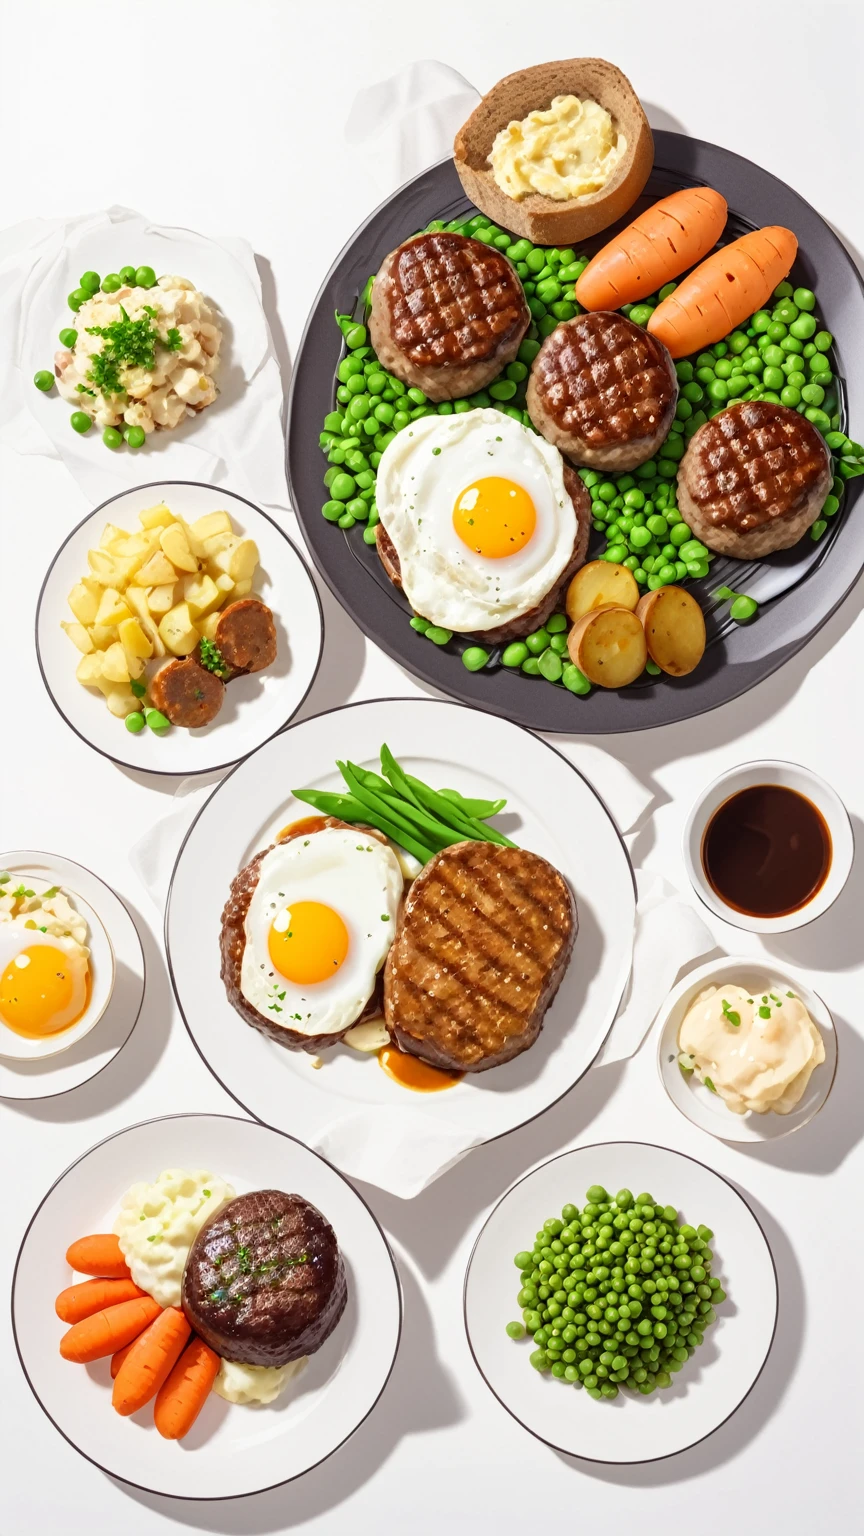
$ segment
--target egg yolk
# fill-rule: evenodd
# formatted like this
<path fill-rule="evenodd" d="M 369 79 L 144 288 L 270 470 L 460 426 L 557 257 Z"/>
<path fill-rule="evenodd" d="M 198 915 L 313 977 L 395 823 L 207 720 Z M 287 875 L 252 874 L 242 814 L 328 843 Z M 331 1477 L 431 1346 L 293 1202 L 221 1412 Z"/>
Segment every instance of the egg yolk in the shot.
<path fill-rule="evenodd" d="M 515 482 L 502 477 L 492 476 L 478 479 L 465 488 L 457 498 L 453 512 L 453 525 L 461 541 L 472 551 L 490 559 L 504 558 L 519 551 L 530 541 L 536 527 L 536 508 L 528 492 Z"/>
<path fill-rule="evenodd" d="M 25 948 L 10 962 L 0 978 L 0 1019 L 16 1032 L 31 1037 L 50 1035 L 76 1022 L 86 1008 L 86 992 L 82 1000 L 80 987 L 76 988 L 74 970 L 69 958 L 62 950 L 48 945 Z"/>
<path fill-rule="evenodd" d="M 300 986 L 324 982 L 336 973 L 346 958 L 349 945 L 348 929 L 340 915 L 328 905 L 314 901 L 302 901 L 288 907 L 275 918 L 270 930 L 268 944 L 270 958 L 277 971 L 288 980 Z"/>

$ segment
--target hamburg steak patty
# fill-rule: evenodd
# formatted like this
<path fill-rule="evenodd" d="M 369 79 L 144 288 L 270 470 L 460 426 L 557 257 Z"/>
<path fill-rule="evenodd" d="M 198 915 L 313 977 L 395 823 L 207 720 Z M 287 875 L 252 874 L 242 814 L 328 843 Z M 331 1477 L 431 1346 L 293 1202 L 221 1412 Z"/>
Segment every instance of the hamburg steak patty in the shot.
<path fill-rule="evenodd" d="M 756 558 L 794 545 L 817 519 L 832 484 L 831 457 L 821 434 L 797 411 L 769 401 L 751 401 L 728 408 L 696 429 L 678 470 L 678 507 L 695 536 L 713 551 L 740 559 Z"/>
<path fill-rule="evenodd" d="M 619 471 L 632 469 L 651 458 L 670 430 L 677 403 L 679 382 L 667 347 L 621 314 L 599 311 L 579 316 L 561 324 L 546 338 L 532 365 L 526 403 L 531 420 L 545 438 L 578 464 Z"/>
<path fill-rule="evenodd" d="M 373 285 L 369 325 L 371 342 L 383 367 L 409 386 L 419 387 L 431 401 L 442 401 L 470 395 L 487 385 L 515 356 L 531 320 L 524 292 L 511 262 L 493 247 L 459 234 L 444 231 L 423 233 L 403 243 L 385 259 Z"/>
<path fill-rule="evenodd" d="M 571 557 L 561 575 L 541 602 L 517 618 L 484 631 L 466 632 L 466 637 L 482 643 L 507 644 L 540 628 L 563 600 L 569 582 L 586 561 L 591 523 L 591 505 L 590 494 L 575 471 L 565 465 L 563 471 L 564 487 L 572 502 L 577 522 L 577 530 Z M 376 527 L 376 546 L 382 565 L 395 586 L 401 589 L 402 583 L 398 553 L 383 524 L 379 522 Z"/>
<path fill-rule="evenodd" d="M 482 1071 L 512 1059 L 534 1043 L 569 962 L 578 925 L 574 901 L 562 875 L 547 860 L 525 850 L 479 841 L 466 841 L 438 852 L 412 884 L 385 967 L 384 992 L 385 1022 L 402 1049 L 440 1068 L 467 1072 Z"/>
<path fill-rule="evenodd" d="M 182 1282 L 182 1308 L 195 1331 L 214 1351 L 227 1360 L 258 1366 L 281 1366 L 318 1350 L 336 1326 L 347 1301 L 346 1275 L 335 1234 L 321 1213 L 301 1196 L 266 1189 L 237 1197 L 210 1219 L 199 1232 L 188 1254 Z"/>

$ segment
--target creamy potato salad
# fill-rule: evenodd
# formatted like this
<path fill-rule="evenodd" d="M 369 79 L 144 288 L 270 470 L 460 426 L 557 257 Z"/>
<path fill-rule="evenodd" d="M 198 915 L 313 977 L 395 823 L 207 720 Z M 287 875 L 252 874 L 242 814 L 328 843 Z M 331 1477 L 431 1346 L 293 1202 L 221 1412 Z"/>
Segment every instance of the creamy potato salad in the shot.
<path fill-rule="evenodd" d="M 152 1183 L 143 1182 L 133 1185 L 122 1199 L 114 1230 L 134 1281 L 163 1307 L 178 1307 L 181 1302 L 181 1282 L 190 1247 L 204 1223 L 235 1195 L 235 1189 L 218 1176 L 209 1172 L 168 1169 Z"/>

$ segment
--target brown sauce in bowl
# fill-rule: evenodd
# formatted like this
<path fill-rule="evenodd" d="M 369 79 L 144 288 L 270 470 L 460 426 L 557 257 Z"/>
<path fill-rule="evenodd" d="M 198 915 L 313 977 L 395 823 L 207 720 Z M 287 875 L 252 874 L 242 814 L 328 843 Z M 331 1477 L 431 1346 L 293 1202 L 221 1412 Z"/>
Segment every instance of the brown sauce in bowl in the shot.
<path fill-rule="evenodd" d="M 708 823 L 702 839 L 701 858 L 706 877 L 715 893 L 730 907 L 750 916 L 768 918 L 794 914 L 807 904 L 822 887 L 831 867 L 832 847 L 830 831 L 818 808 L 801 793 L 779 784 L 754 785 L 736 793 L 719 806 Z"/>

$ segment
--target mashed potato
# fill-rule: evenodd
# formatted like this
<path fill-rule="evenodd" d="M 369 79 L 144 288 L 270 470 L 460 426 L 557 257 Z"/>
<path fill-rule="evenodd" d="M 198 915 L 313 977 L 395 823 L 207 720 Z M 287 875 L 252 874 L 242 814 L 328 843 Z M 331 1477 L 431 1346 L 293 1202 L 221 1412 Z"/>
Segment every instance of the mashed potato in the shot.
<path fill-rule="evenodd" d="M 245 1405 L 271 1403 L 281 1394 L 288 1382 L 304 1368 L 308 1357 L 301 1358 L 282 1367 L 262 1367 L 223 1360 L 212 1390 L 228 1402 Z"/>
<path fill-rule="evenodd" d="M 190 1247 L 204 1223 L 235 1195 L 235 1190 L 218 1176 L 207 1172 L 170 1169 L 163 1172 L 154 1183 L 141 1182 L 133 1186 L 122 1199 L 114 1230 L 135 1283 L 164 1307 L 180 1305 L 182 1276 Z"/>

